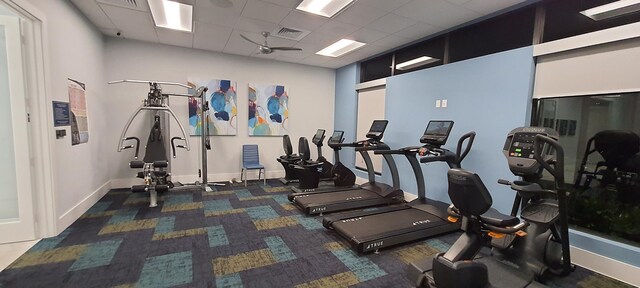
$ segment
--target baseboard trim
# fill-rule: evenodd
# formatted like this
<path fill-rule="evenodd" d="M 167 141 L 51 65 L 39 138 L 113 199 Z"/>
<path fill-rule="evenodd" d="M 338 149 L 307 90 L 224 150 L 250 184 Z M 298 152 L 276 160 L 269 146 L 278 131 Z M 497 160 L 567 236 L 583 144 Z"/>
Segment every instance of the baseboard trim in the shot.
<path fill-rule="evenodd" d="M 111 188 L 111 181 L 108 181 L 101 186 L 59 217 L 56 222 L 56 235 L 63 231 L 78 219 L 90 208 L 102 198 Z"/>
<path fill-rule="evenodd" d="M 636 275 L 640 274 L 640 267 L 636 267 L 623 262 L 618 261 L 583 249 L 571 246 L 571 255 L 572 263 L 585 268 L 626 283 L 635 286 L 640 286 L 640 278 Z"/>

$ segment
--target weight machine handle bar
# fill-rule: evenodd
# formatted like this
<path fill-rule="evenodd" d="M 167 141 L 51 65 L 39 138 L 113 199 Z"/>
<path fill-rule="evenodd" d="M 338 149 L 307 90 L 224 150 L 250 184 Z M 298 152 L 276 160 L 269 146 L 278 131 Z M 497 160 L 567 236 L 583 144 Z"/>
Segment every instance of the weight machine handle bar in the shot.
<path fill-rule="evenodd" d="M 108 84 L 130 83 L 148 84 L 157 83 L 155 84 L 177 86 L 189 89 L 194 87 L 181 83 L 175 82 L 151 81 L 149 80 L 133 80 L 127 79 L 125 80 L 117 80 L 108 82 Z"/>
<path fill-rule="evenodd" d="M 143 110 L 159 111 L 163 111 L 169 113 L 173 118 L 178 125 L 183 136 L 185 143 L 185 149 L 190 152 L 190 144 L 186 133 L 184 128 L 170 107 L 145 107 L 143 103 L 132 115 L 127 122 L 121 134 L 119 143 L 118 144 L 118 152 L 121 152 L 124 146 L 123 142 L 127 139 L 125 136 L 131 124 L 136 116 Z"/>

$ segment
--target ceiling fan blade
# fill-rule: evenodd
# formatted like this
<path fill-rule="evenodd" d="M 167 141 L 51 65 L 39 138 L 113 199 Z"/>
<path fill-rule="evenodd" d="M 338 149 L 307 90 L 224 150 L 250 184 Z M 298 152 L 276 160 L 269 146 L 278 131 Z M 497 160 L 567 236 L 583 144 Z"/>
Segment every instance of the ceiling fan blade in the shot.
<path fill-rule="evenodd" d="M 240 35 L 241 37 L 247 41 L 248 41 L 259 46 L 262 46 L 262 44 L 256 42 L 241 34 Z"/>
<path fill-rule="evenodd" d="M 302 49 L 301 48 L 293 47 L 270 47 L 272 51 L 273 50 L 290 51 L 302 51 Z"/>

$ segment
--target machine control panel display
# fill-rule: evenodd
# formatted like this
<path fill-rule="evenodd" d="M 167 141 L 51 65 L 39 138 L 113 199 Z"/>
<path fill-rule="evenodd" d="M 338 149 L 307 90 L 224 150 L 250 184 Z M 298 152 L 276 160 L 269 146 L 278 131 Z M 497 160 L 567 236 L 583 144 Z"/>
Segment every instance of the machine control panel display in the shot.
<path fill-rule="evenodd" d="M 335 130 L 330 138 L 329 137 L 328 143 L 340 143 L 342 140 L 344 132 L 343 131 Z"/>
<path fill-rule="evenodd" d="M 448 138 L 453 126 L 454 122 L 452 121 L 430 121 L 423 135 L 420 140 L 421 143 L 426 143 L 439 146 L 445 144 Z"/>
<path fill-rule="evenodd" d="M 534 138 L 541 133 L 519 132 L 521 133 L 516 133 L 513 137 L 511 144 L 509 148 L 508 155 L 510 157 L 526 158 L 533 159 L 534 157 Z"/>
<path fill-rule="evenodd" d="M 367 138 L 377 139 L 381 139 L 388 123 L 388 121 L 386 120 L 374 120 L 371 127 L 366 135 Z"/>
<path fill-rule="evenodd" d="M 323 139 L 325 132 L 325 130 L 323 129 L 318 129 L 315 135 L 313 136 L 312 141 L 314 144 L 318 144 Z"/>

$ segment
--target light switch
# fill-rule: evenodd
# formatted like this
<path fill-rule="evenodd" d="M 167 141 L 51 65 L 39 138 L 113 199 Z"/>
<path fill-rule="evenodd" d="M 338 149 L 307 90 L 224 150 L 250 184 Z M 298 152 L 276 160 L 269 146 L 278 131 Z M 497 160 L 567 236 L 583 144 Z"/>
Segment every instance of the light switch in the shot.
<path fill-rule="evenodd" d="M 441 102 L 441 106 L 444 108 L 448 107 L 447 106 L 447 99 L 443 99 Z"/>
<path fill-rule="evenodd" d="M 441 100 L 436 100 L 436 108 L 440 108 L 441 106 Z"/>

